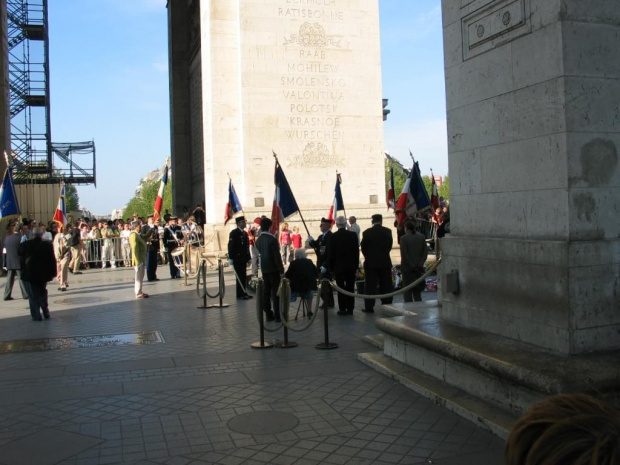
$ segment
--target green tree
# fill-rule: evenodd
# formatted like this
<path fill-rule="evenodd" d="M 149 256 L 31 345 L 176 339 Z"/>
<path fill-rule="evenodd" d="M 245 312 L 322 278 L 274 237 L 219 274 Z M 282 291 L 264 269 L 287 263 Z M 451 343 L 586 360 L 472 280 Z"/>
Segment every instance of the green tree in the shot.
<path fill-rule="evenodd" d="M 77 188 L 71 184 L 65 184 L 65 200 L 66 204 L 65 207 L 67 212 L 71 212 L 78 211 L 79 207 L 79 196 L 77 192 Z"/>
<path fill-rule="evenodd" d="M 440 197 L 442 197 L 447 200 L 451 199 L 450 198 L 450 187 L 449 176 L 447 175 L 443 177 L 443 178 L 441 186 L 438 187 L 438 192 Z"/>
<path fill-rule="evenodd" d="M 130 217 L 135 213 L 142 217 L 146 217 L 154 212 L 154 207 L 158 192 L 161 180 L 155 179 L 153 180 L 143 180 L 138 190 L 133 198 L 128 203 L 125 212 L 125 217 Z M 164 191 L 162 210 L 162 218 L 166 209 L 171 211 L 172 207 L 172 180 L 169 176 L 168 181 Z"/>

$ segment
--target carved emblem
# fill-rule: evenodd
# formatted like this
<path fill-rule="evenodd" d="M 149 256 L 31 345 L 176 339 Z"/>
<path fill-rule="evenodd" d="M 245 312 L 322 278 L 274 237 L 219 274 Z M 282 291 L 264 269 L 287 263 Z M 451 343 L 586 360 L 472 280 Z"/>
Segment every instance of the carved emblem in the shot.
<path fill-rule="evenodd" d="M 477 28 L 477 36 L 480 38 L 484 37 L 485 29 L 483 25 L 479 25 Z"/>
<path fill-rule="evenodd" d="M 511 13 L 508 11 L 507 11 L 503 14 L 502 19 L 502 23 L 506 26 L 508 26 L 510 24 L 511 20 Z"/>
<path fill-rule="evenodd" d="M 301 156 L 296 156 L 289 165 L 290 167 L 305 168 L 327 168 L 344 165 L 343 159 L 330 154 L 327 146 L 320 142 L 310 142 L 305 147 Z"/>
<path fill-rule="evenodd" d="M 304 47 L 314 47 L 323 48 L 331 45 L 332 46 L 339 48 L 341 47 L 340 43 L 341 39 L 338 39 L 334 36 L 327 35 L 324 28 L 321 24 L 305 22 L 300 27 L 299 34 L 291 34 L 289 38 L 285 40 L 284 45 L 297 44 Z"/>

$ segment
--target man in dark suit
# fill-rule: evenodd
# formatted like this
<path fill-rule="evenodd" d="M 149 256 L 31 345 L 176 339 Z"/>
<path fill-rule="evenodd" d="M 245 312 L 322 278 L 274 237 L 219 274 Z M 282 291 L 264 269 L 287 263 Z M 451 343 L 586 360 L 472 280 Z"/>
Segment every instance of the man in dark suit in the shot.
<path fill-rule="evenodd" d="M 13 300 L 12 293 L 15 277 L 18 279 L 23 299 L 27 299 L 28 297 L 26 288 L 21 278 L 21 265 L 18 253 L 22 235 L 21 230 L 17 230 L 17 224 L 15 221 L 11 221 L 8 225 L 7 234 L 4 241 L 4 247 L 6 251 L 6 264 L 7 274 L 4 295 L 4 300 L 6 301 Z"/>
<path fill-rule="evenodd" d="M 167 222 L 167 226 L 164 228 L 163 241 L 166 251 L 171 279 L 177 279 L 181 277 L 180 270 L 176 265 L 172 253 L 174 250 L 180 246 L 178 237 L 177 236 L 177 232 L 180 228 L 177 224 L 177 217 L 170 215 Z"/>
<path fill-rule="evenodd" d="M 42 236 L 44 232 L 43 228 L 36 227 L 32 230 L 33 238 L 20 244 L 19 249 L 19 255 L 21 259 L 22 269 L 22 273 L 21 278 L 24 282 L 28 292 L 30 312 L 31 316 L 34 321 L 42 321 L 40 309 L 42 310 L 44 319 L 50 318 L 48 303 L 47 282 L 51 281 L 56 275 L 56 262 L 54 254 L 53 247 L 51 242 L 42 240 Z"/>
<path fill-rule="evenodd" d="M 232 263 L 237 277 L 236 284 L 236 298 L 242 300 L 248 300 L 253 297 L 248 295 L 245 289 L 247 282 L 247 265 L 251 258 L 249 248 L 249 239 L 245 231 L 246 223 L 244 216 L 236 217 L 236 228 L 231 231 L 229 235 L 228 250 L 229 261 Z"/>
<path fill-rule="evenodd" d="M 332 235 L 330 245 L 330 252 L 327 265 L 328 270 L 334 274 L 337 285 L 341 288 L 354 293 L 355 279 L 356 272 L 359 265 L 359 251 L 357 234 L 346 229 L 347 223 L 346 217 L 340 216 L 336 218 L 336 224 L 338 231 Z M 355 298 L 338 293 L 338 315 L 350 315 L 353 313 Z"/>
<path fill-rule="evenodd" d="M 327 264 L 329 254 L 331 250 L 330 245 L 332 234 L 331 230 L 332 224 L 331 220 L 322 217 L 320 224 L 321 235 L 316 240 L 309 238 L 309 244 L 315 251 L 317 259 L 317 266 L 321 277 L 325 277 L 328 273 Z M 333 294 L 330 287 L 326 295 L 321 295 L 323 302 L 320 308 L 334 307 L 334 301 Z"/>
<path fill-rule="evenodd" d="M 281 278 L 284 274 L 284 269 L 278 241 L 270 232 L 272 221 L 268 218 L 262 218 L 260 221 L 260 234 L 256 241 L 256 246 L 260 255 L 260 264 L 263 281 L 263 310 L 266 315 L 266 321 L 281 321 L 279 310 L 279 297 L 277 293 Z"/>
<path fill-rule="evenodd" d="M 391 272 L 392 265 L 390 257 L 390 252 L 393 242 L 391 230 L 382 226 L 382 214 L 376 214 L 372 216 L 372 227 L 367 229 L 363 233 L 361 244 L 361 249 L 365 259 L 364 265 L 365 275 L 365 290 L 366 294 L 375 294 L 379 285 L 379 294 L 386 294 L 393 291 Z M 373 313 L 375 300 L 373 299 L 365 299 L 365 305 L 364 312 Z M 391 298 L 381 299 L 382 303 L 386 304 L 393 302 Z"/>
<path fill-rule="evenodd" d="M 417 280 L 424 274 L 424 266 L 427 256 L 427 247 L 424 235 L 416 231 L 416 226 L 413 221 L 409 220 L 404 223 L 405 234 L 400 238 L 401 265 L 401 269 L 403 280 L 403 286 L 405 287 Z M 404 292 L 404 302 L 412 302 L 412 296 L 415 301 L 422 301 L 421 293 L 425 285 L 423 283 L 408 291 Z"/>

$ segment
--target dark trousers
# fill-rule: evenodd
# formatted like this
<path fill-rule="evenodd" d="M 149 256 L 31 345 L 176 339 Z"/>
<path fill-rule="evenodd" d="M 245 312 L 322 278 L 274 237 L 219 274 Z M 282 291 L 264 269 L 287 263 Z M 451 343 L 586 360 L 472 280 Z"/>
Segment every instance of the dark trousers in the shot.
<path fill-rule="evenodd" d="M 280 282 L 280 273 L 276 271 L 274 272 L 263 272 L 262 276 L 263 280 L 263 310 L 268 316 L 271 312 L 273 302 L 273 311 L 278 319 L 279 317 L 279 297 L 277 296 L 277 292 Z"/>
<path fill-rule="evenodd" d="M 237 298 L 245 296 L 246 292 L 244 288 L 247 283 L 247 262 L 242 260 L 233 261 L 233 265 L 236 275 L 236 296 Z"/>
<path fill-rule="evenodd" d="M 158 253 L 155 249 L 155 251 L 147 251 L 147 257 L 146 272 L 148 281 L 154 281 L 157 277 L 156 272 L 157 274 L 157 259 Z"/>
<path fill-rule="evenodd" d="M 4 298 L 5 300 L 12 297 L 12 291 L 14 283 L 15 277 L 18 280 L 22 295 L 23 300 L 28 298 L 28 293 L 23 281 L 21 279 L 21 270 L 14 270 L 8 269 L 7 272 L 5 288 L 4 293 Z"/>
<path fill-rule="evenodd" d="M 173 256 L 171 255 L 172 250 L 168 250 L 166 254 L 168 261 L 170 273 L 171 278 L 180 278 L 180 269 L 175 265 Z"/>
<path fill-rule="evenodd" d="M 40 310 L 42 310 L 44 316 L 49 316 L 48 300 L 47 283 L 45 282 L 24 281 L 28 294 L 31 317 L 36 320 L 41 320 L 41 315 Z"/>
<path fill-rule="evenodd" d="M 379 294 L 386 294 L 392 292 L 393 288 L 391 276 L 391 268 L 365 268 L 365 293 L 370 295 L 377 294 L 377 287 L 379 287 Z M 365 310 L 369 311 L 374 309 L 375 299 L 365 299 Z M 380 300 L 384 304 L 392 303 L 392 297 Z"/>
<path fill-rule="evenodd" d="M 413 270 L 409 269 L 402 269 L 403 287 L 405 287 L 412 283 L 422 276 L 422 271 L 417 269 Z M 415 301 L 417 302 L 422 301 L 421 294 L 421 287 L 416 286 L 414 289 L 403 292 L 404 302 L 410 302 Z"/>
<path fill-rule="evenodd" d="M 339 287 L 345 290 L 353 293 L 354 291 L 356 269 L 352 270 L 349 270 L 337 273 L 335 273 L 335 277 L 336 283 Z M 355 298 L 338 293 L 338 306 L 340 311 L 353 311 L 355 303 Z"/>

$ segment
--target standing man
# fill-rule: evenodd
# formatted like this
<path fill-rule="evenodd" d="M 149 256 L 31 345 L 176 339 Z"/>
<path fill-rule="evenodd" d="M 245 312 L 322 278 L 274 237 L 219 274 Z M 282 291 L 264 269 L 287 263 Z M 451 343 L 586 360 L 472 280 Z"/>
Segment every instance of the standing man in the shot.
<path fill-rule="evenodd" d="M 357 234 L 358 246 L 359 248 L 360 238 L 361 232 L 360 227 L 357 223 L 356 218 L 355 216 L 350 216 L 349 219 L 349 225 L 347 226 L 347 230 L 351 231 Z"/>
<path fill-rule="evenodd" d="M 412 221 L 406 221 L 404 226 L 405 230 L 405 234 L 400 238 L 401 265 L 401 269 L 403 280 L 403 287 L 407 286 L 421 277 L 424 272 L 424 264 L 428 254 L 425 236 L 416 231 L 416 224 Z M 421 283 L 421 285 L 404 292 L 404 302 L 412 302 L 412 297 L 417 302 L 422 300 L 421 296 L 421 292 L 425 285 Z"/>
<path fill-rule="evenodd" d="M 71 252 L 71 261 L 69 264 L 69 271 L 76 275 L 83 272 L 79 271 L 81 263 L 81 251 L 82 243 L 80 226 L 76 225 L 71 231 L 71 236 L 69 240 L 69 244 Z"/>
<path fill-rule="evenodd" d="M 256 240 L 260 233 L 260 217 L 256 217 L 253 222 L 249 229 L 248 233 L 250 245 L 251 264 L 252 276 L 257 277 L 259 267 L 260 255 L 256 246 Z"/>
<path fill-rule="evenodd" d="M 336 219 L 337 232 L 332 235 L 331 240 L 331 252 L 328 258 L 327 268 L 334 274 L 337 285 L 341 288 L 352 293 L 354 292 L 356 271 L 359 265 L 359 251 L 357 235 L 352 231 L 346 230 L 347 222 L 345 216 L 338 216 Z M 338 315 L 352 315 L 354 307 L 355 298 L 338 293 Z"/>
<path fill-rule="evenodd" d="M 260 222 L 260 234 L 256 241 L 256 246 L 260 254 L 261 266 L 263 281 L 263 311 L 265 312 L 267 321 L 281 321 L 279 310 L 279 299 L 277 292 L 284 269 L 280 253 L 278 240 L 269 232 L 273 222 L 268 218 L 262 218 Z"/>
<path fill-rule="evenodd" d="M 58 290 L 63 292 L 67 290 L 68 284 L 68 268 L 70 257 L 70 249 L 67 243 L 67 238 L 64 233 L 64 227 L 61 223 L 58 227 L 58 232 L 54 238 L 53 243 L 54 253 L 57 265 L 57 274 Z"/>
<path fill-rule="evenodd" d="M 175 264 L 172 253 L 179 245 L 179 241 L 177 237 L 177 229 L 181 228 L 176 226 L 177 218 L 175 216 L 170 216 L 167 225 L 164 229 L 163 241 L 165 246 L 171 279 L 177 279 L 181 277 L 179 268 Z"/>
<path fill-rule="evenodd" d="M 154 281 L 158 281 L 157 274 L 157 269 L 159 249 L 160 248 L 158 227 L 154 223 L 154 218 L 152 214 L 147 217 L 147 227 L 148 227 L 146 240 L 148 249 L 146 263 L 146 273 L 148 282 Z"/>
<path fill-rule="evenodd" d="M 331 251 L 330 246 L 330 242 L 332 234 L 331 230 L 332 224 L 331 220 L 322 217 L 320 225 L 321 234 L 316 241 L 312 238 L 309 238 L 309 244 L 315 251 L 317 259 L 317 267 L 321 276 L 326 275 L 328 271 L 327 266 L 328 256 Z M 323 302 L 320 308 L 334 307 L 334 302 L 333 293 L 330 286 L 326 295 L 322 295 Z"/>
<path fill-rule="evenodd" d="M 41 310 L 45 319 L 49 319 L 50 317 L 48 302 L 47 282 L 51 281 L 56 274 L 56 263 L 52 243 L 41 239 L 45 229 L 37 227 L 32 229 L 32 239 L 26 241 L 19 246 L 19 254 L 22 261 L 22 273 L 21 278 L 24 282 L 28 292 L 30 313 L 33 321 L 42 321 Z"/>
<path fill-rule="evenodd" d="M 4 300 L 7 301 L 13 300 L 12 293 L 15 277 L 19 278 L 18 279 L 23 300 L 29 297 L 28 296 L 26 287 L 21 279 L 21 264 L 19 256 L 19 247 L 21 242 L 22 234 L 21 226 L 17 231 L 17 224 L 14 220 L 8 223 L 7 234 L 4 241 L 4 245 L 6 252 L 6 264 L 7 274 L 4 295 Z"/>
<path fill-rule="evenodd" d="M 150 296 L 142 291 L 143 279 L 144 279 L 147 254 L 147 244 L 140 234 L 141 228 L 141 221 L 132 221 L 131 223 L 132 231 L 129 237 L 129 241 L 132 253 L 132 265 L 135 271 L 134 279 L 135 283 L 135 293 L 137 298 L 147 298 Z"/>
<path fill-rule="evenodd" d="M 390 257 L 390 253 L 393 242 L 391 230 L 382 226 L 382 214 L 376 214 L 372 216 L 372 227 L 365 230 L 362 237 L 361 244 L 361 249 L 365 259 L 364 265 L 365 275 L 365 292 L 368 294 L 375 294 L 379 285 L 379 294 L 386 294 L 392 292 L 393 289 L 391 277 L 391 269 L 392 265 Z M 364 312 L 370 313 L 374 313 L 374 307 L 375 299 L 365 299 L 365 305 Z M 381 299 L 382 303 L 386 304 L 393 302 L 391 298 Z"/>
<path fill-rule="evenodd" d="M 237 227 L 231 231 L 229 235 L 228 250 L 229 260 L 233 266 L 236 274 L 236 297 L 240 300 L 248 300 L 252 298 L 245 290 L 247 283 L 247 265 L 251 258 L 250 253 L 248 236 L 245 231 L 246 223 L 244 216 L 240 216 L 235 219 Z"/>

